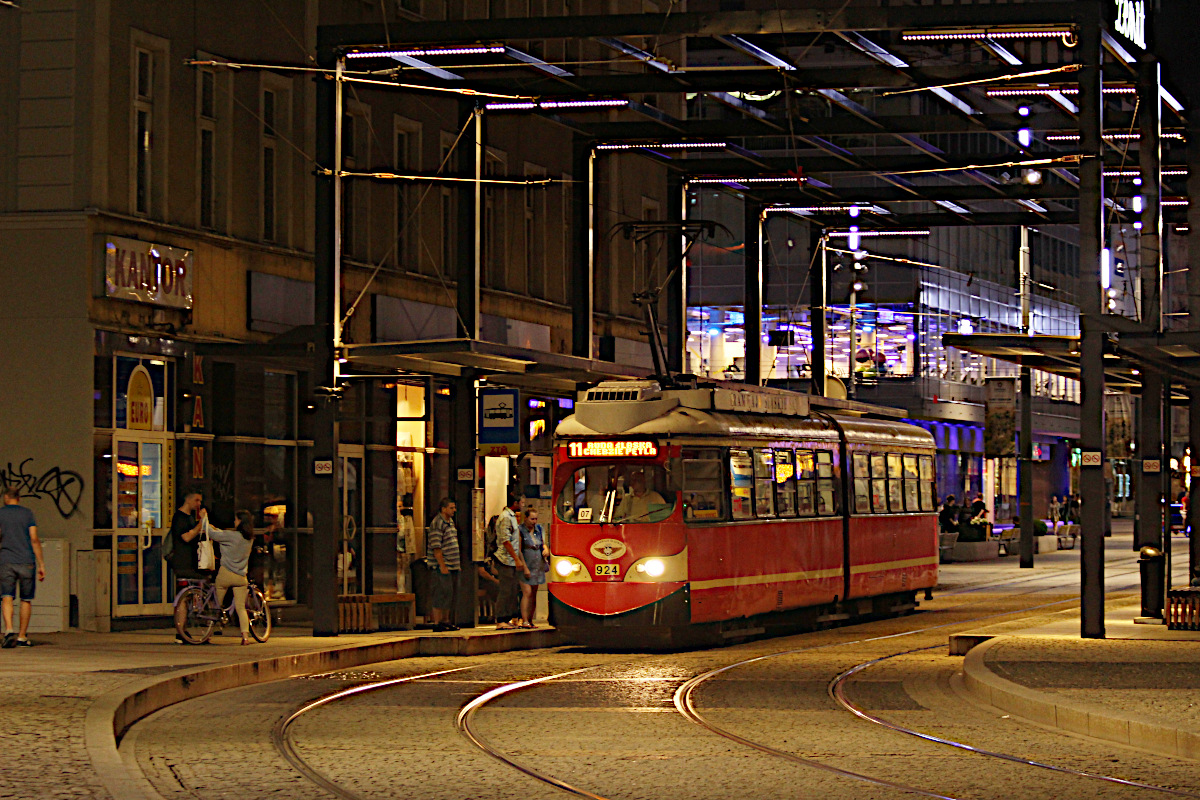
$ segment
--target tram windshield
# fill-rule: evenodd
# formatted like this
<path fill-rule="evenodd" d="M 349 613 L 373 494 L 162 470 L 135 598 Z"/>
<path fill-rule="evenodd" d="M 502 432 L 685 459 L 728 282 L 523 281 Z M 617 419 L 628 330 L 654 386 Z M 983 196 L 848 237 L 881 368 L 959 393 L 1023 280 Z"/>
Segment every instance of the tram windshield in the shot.
<path fill-rule="evenodd" d="M 668 474 L 660 465 L 633 465 L 625 463 L 594 464 L 578 469 L 562 488 L 556 504 L 557 516 L 562 521 L 580 523 L 650 523 L 659 522 L 669 517 L 675 508 L 676 492 L 668 489 Z"/>

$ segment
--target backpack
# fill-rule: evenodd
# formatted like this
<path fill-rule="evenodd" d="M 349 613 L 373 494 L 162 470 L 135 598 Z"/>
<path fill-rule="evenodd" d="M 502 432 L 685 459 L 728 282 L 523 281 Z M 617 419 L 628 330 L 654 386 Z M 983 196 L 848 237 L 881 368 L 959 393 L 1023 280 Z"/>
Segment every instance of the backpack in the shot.
<path fill-rule="evenodd" d="M 170 561 L 172 557 L 174 549 L 174 537 L 172 531 L 168 531 L 163 540 L 161 547 L 162 556 L 164 560 Z"/>

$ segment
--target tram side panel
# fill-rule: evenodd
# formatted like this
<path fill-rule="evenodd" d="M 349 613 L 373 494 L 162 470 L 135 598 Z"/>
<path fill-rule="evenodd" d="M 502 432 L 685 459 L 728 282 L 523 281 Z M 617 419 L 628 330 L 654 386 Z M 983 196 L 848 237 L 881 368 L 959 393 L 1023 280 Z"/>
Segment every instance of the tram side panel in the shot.
<path fill-rule="evenodd" d="M 688 532 L 689 571 L 692 621 L 696 623 L 714 622 L 833 602 L 841 594 L 843 585 L 842 520 L 838 517 L 811 519 L 795 519 L 775 522 L 725 523 L 720 525 L 691 527 Z"/>

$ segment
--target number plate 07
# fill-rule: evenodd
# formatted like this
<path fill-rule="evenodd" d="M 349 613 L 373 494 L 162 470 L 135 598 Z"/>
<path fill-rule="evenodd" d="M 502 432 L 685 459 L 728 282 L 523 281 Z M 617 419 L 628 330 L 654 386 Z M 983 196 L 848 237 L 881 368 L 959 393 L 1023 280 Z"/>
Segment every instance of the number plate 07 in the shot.
<path fill-rule="evenodd" d="M 619 564 L 597 564 L 595 567 L 595 576 L 619 576 L 620 572 L 620 568 Z"/>

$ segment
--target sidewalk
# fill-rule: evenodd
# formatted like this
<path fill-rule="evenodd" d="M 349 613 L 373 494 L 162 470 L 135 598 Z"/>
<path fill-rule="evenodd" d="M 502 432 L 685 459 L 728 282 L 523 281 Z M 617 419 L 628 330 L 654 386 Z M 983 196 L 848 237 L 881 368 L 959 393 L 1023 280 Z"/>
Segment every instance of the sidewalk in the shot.
<path fill-rule="evenodd" d="M 173 629 L 111 633 L 70 632 L 32 635 L 33 648 L 0 650 L 0 706 L 5 712 L 5 730 L 0 735 L 13 760 L 0 774 L 0 797 L 43 797 L 152 798 L 157 796 L 136 770 L 126 770 L 117 746 L 120 737 L 136 720 L 176 702 L 233 687 L 420 655 L 469 655 L 557 646 L 558 633 L 546 626 L 530 631 L 496 631 L 492 625 L 447 633 L 420 630 L 314 638 L 307 628 L 277 626 L 267 643 L 242 647 L 234 625 L 206 646 L 175 645 Z"/>
<path fill-rule="evenodd" d="M 1041 724 L 1158 753 L 1200 760 L 1200 631 L 1168 631 L 1164 625 L 1134 624 L 1133 619 L 1141 611 L 1137 600 L 1105 608 L 1106 639 L 1081 639 L 1079 610 L 1064 613 L 1051 624 L 989 636 L 988 632 L 951 637 L 951 652 L 960 652 L 971 646 L 964 659 L 962 686 L 978 700 Z"/>

